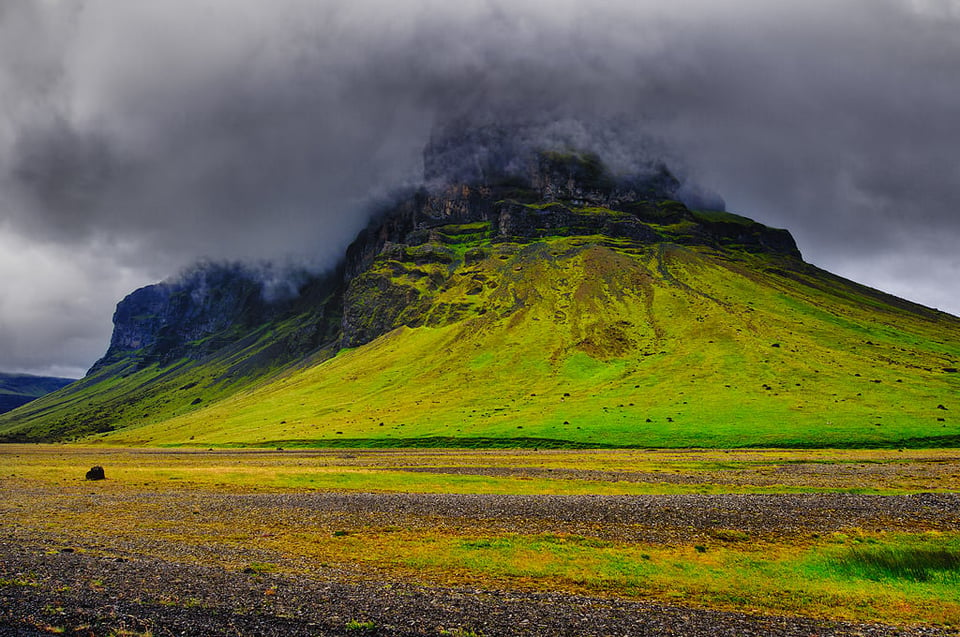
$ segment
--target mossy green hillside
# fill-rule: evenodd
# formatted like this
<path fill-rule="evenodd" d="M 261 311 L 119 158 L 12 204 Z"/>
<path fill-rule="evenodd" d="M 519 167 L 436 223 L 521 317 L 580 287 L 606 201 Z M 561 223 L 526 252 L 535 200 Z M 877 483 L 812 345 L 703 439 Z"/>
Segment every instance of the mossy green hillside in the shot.
<path fill-rule="evenodd" d="M 788 234 L 726 212 L 692 212 L 672 201 L 630 203 L 628 211 L 565 202 L 526 203 L 504 200 L 498 222 L 488 220 L 440 223 L 408 233 L 408 243 L 386 243 L 353 277 L 318 308 L 306 307 L 256 326 L 208 335 L 200 355 L 165 363 L 146 350 L 120 354 L 79 383 L 0 418 L 0 435 L 6 440 L 62 440 L 94 435 L 105 443 L 166 445 L 647 447 L 652 446 L 948 446 L 960 443 L 957 410 L 960 319 L 849 282 L 801 262 Z M 318 324 L 340 327 L 339 337 L 312 351 Z"/>
<path fill-rule="evenodd" d="M 0 441 L 73 440 L 122 428 L 155 425 L 177 416 L 192 412 L 272 376 L 285 366 L 276 351 L 295 343 L 304 324 L 317 320 L 310 314 L 290 318 L 253 331 L 211 355 L 198 360 L 183 358 L 165 367 L 155 363 L 144 364 L 137 352 L 132 352 L 125 358 L 102 368 L 67 387 L 36 400 L 5 416 L 8 420 L 0 422 Z"/>
<path fill-rule="evenodd" d="M 381 308 L 357 314 L 370 333 L 387 332 L 369 342 L 188 412 L 128 426 L 102 436 L 102 441 L 118 444 L 290 445 L 468 445 L 494 441 L 529 446 L 942 446 L 960 443 L 960 375 L 952 371 L 960 358 L 960 320 L 866 288 L 785 256 L 670 242 L 649 243 L 600 235 L 547 237 L 527 242 L 496 242 L 482 225 L 437 227 L 435 247 L 386 251 L 353 283 L 348 296 L 364 308 Z"/>

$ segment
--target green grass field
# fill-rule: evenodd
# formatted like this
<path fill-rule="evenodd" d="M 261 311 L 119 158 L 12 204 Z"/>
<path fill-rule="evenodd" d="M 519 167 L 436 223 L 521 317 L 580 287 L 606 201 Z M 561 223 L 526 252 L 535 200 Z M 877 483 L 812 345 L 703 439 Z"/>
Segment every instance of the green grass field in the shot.
<path fill-rule="evenodd" d="M 132 449 L 94 446 L 0 445 L 0 457 L 10 477 L 52 486 L 75 484 L 84 463 L 109 465 L 112 479 L 105 488 L 190 489 L 235 491 L 317 491 L 478 494 L 595 494 L 612 495 L 699 493 L 851 493 L 888 495 L 960 491 L 960 475 L 956 450 L 723 450 L 598 450 L 576 451 L 400 449 L 392 450 L 289 450 L 285 451 Z M 643 481 L 626 481 L 632 476 L 644 476 Z M 456 467 L 463 473 L 441 473 Z"/>

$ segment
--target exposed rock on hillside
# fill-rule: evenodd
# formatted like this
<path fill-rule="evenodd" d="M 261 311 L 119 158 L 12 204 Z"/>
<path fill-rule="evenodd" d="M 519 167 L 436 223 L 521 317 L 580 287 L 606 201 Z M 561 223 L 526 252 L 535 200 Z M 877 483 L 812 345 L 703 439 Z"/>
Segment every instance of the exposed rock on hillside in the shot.
<path fill-rule="evenodd" d="M 449 278 L 457 264 L 483 258 L 483 244 L 527 244 L 546 237 L 593 236 L 639 244 L 671 243 L 769 253 L 799 260 L 801 256 L 789 231 L 769 228 L 744 217 L 720 211 L 693 211 L 674 199 L 679 183 L 661 164 L 650 173 L 625 179 L 612 176 L 596 156 L 574 153 L 521 151 L 512 162 L 504 158 L 509 143 L 498 137 L 491 142 L 492 150 L 474 139 L 466 158 L 451 143 L 433 141 L 424 158 L 431 184 L 372 223 L 349 249 L 341 344 L 348 347 L 361 345 L 401 325 L 438 324 L 436 308 L 429 299 L 450 285 Z M 442 311 L 443 321 L 458 320 L 478 308 L 460 307 Z M 443 180 L 452 175 L 468 181 L 454 183 Z M 466 247 L 459 255 L 450 245 Z"/>
<path fill-rule="evenodd" d="M 323 308 L 324 318 L 343 314 L 338 346 L 350 347 L 366 343 L 400 325 L 422 325 L 431 306 L 429 295 L 445 286 L 452 267 L 459 261 L 482 258 L 482 248 L 459 254 L 451 246 L 473 237 L 499 243 L 528 243 L 547 236 L 601 236 L 644 243 L 669 241 L 683 244 L 733 246 L 750 251 L 765 251 L 800 258 L 790 233 L 723 212 L 698 213 L 673 199 L 680 184 L 662 164 L 653 165 L 647 173 L 626 178 L 612 176 L 595 155 L 575 153 L 546 152 L 527 147 L 515 149 L 506 138 L 479 132 L 433 140 L 424 155 L 429 184 L 375 219 L 349 248 L 342 268 L 327 277 L 304 278 L 288 298 L 269 299 L 258 271 L 241 265 L 203 264 L 176 279 L 131 292 L 117 307 L 109 352 L 91 369 L 92 374 L 128 358 L 139 368 L 152 364 L 168 365 L 182 358 L 199 360 L 243 338 L 256 329 L 296 310 Z M 283 348 L 287 361 L 337 339 L 328 321 L 311 334 L 299 334 L 305 345 Z M 331 296 L 343 300 L 342 308 L 325 305 Z M 416 284 L 398 279 L 414 275 Z M 310 289 L 322 289 L 326 294 L 310 294 Z"/>
<path fill-rule="evenodd" d="M 108 351 L 90 370 L 91 375 L 108 366 L 128 358 L 135 361 L 138 368 L 151 364 L 167 365 L 181 358 L 198 360 L 242 339 L 271 321 L 303 309 L 306 302 L 314 302 L 320 310 L 326 299 L 322 293 L 329 290 L 329 277 L 304 278 L 304 283 L 286 295 L 277 295 L 256 269 L 236 264 L 200 264 L 178 278 L 136 290 L 119 303 L 113 317 L 114 329 Z M 294 355 L 303 355 L 317 346 L 324 336 L 325 325 L 319 324 L 314 334 L 305 335 L 306 346 L 295 348 Z"/>

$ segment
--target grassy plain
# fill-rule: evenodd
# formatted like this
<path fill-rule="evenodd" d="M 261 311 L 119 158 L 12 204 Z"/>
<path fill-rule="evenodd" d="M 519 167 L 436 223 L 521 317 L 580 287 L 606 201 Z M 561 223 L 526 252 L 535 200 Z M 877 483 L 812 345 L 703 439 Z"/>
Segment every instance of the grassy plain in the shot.
<path fill-rule="evenodd" d="M 4 445 L 0 447 L 0 465 L 9 470 L 8 479 L 52 486 L 75 485 L 85 463 L 109 466 L 110 480 L 97 488 L 116 489 L 211 489 L 229 492 L 340 491 L 397 493 L 522 494 L 596 494 L 611 495 L 689 493 L 855 493 L 884 495 L 960 491 L 960 461 L 956 450 L 657 450 L 412 450 L 320 450 L 132 449 L 92 446 L 40 445 Z M 459 473 L 443 473 L 454 468 Z"/>
<path fill-rule="evenodd" d="M 67 547 L 83 552 L 206 564 L 234 571 L 288 573 L 309 576 L 413 580 L 428 585 L 559 591 L 766 613 L 903 624 L 960 625 L 960 533 L 955 524 L 915 517 L 858 525 L 858 520 L 835 520 L 823 530 L 802 523 L 782 530 L 745 525 L 657 523 L 657 528 L 619 526 L 601 521 L 569 526 L 562 521 L 456 517 L 442 512 L 409 514 L 399 519 L 378 511 L 334 510 L 316 513 L 304 497 L 355 493 L 438 494 L 453 501 L 465 494 L 659 497 L 672 494 L 774 494 L 786 498 L 795 493 L 884 494 L 897 498 L 907 494 L 960 491 L 960 452 L 953 450 L 556 451 L 334 450 L 295 451 L 118 449 L 63 446 L 11 445 L 0 447 L 4 477 L 0 507 L 4 535 L 57 550 Z M 82 473 L 94 463 L 106 467 L 107 481 L 85 482 Z M 186 603 L 171 587 L 171 603 Z"/>

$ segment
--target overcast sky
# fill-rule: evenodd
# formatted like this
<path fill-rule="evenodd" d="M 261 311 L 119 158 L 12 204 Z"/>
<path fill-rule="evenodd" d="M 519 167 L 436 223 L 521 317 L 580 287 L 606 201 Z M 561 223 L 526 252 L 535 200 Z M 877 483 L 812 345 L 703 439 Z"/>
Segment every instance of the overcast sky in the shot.
<path fill-rule="evenodd" d="M 960 313 L 960 0 L 633 0 L 345 1 L 251 0 L 1 0 L 0 13 L 0 370 L 78 376 L 107 349 L 114 305 L 134 288 L 168 277 L 199 258 L 307 260 L 316 267 L 330 266 L 366 220 L 370 203 L 422 177 L 420 153 L 436 120 L 471 113 L 611 123 L 606 133 L 584 133 L 587 145 L 602 146 L 640 158 L 659 153 L 683 178 L 721 194 L 730 210 L 792 231 L 806 259 L 833 272 L 955 314 Z"/>

